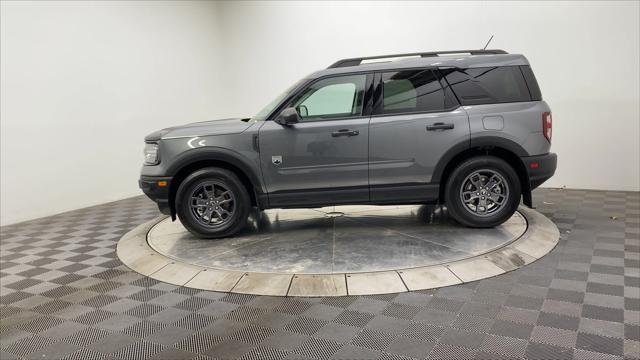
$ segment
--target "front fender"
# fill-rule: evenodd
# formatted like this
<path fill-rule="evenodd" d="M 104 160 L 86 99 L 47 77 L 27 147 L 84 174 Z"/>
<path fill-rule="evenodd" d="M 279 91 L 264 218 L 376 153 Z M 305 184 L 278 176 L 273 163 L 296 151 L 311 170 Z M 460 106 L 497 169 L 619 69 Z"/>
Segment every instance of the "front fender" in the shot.
<path fill-rule="evenodd" d="M 251 160 L 239 152 L 224 148 L 213 146 L 207 146 L 186 150 L 173 158 L 170 166 L 166 170 L 168 176 L 175 176 L 183 169 L 195 163 L 203 161 L 218 161 L 227 163 L 236 167 L 244 173 L 249 179 L 253 185 L 255 190 L 260 194 L 266 193 L 266 189 L 259 175 L 259 164 L 253 164 Z"/>

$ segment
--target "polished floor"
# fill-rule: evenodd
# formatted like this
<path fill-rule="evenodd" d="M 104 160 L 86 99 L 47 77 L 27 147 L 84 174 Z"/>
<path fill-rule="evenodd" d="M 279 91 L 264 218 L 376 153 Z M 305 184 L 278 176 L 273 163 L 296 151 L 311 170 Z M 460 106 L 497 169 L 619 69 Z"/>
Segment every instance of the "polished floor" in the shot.
<path fill-rule="evenodd" d="M 640 193 L 545 189 L 534 192 L 536 208 L 556 223 L 561 231 L 561 241 L 553 251 L 529 266 L 489 279 L 433 290 L 384 295 L 323 298 L 286 298 L 209 292 L 169 285 L 142 276 L 123 266 L 114 253 L 117 240 L 127 231 L 157 215 L 154 205 L 142 197 L 130 199 L 1 228 L 0 253 L 0 358 L 143 359 L 201 359 L 232 358 L 255 359 L 309 358 L 374 359 L 466 358 L 594 359 L 639 358 L 640 348 Z"/>
<path fill-rule="evenodd" d="M 148 243 L 156 251 L 166 256 L 191 264 L 228 270 L 276 273 L 295 273 L 300 274 L 374 272 L 435 265 L 477 256 L 511 243 L 527 230 L 527 222 L 521 214 L 517 213 L 503 225 L 489 229 L 473 229 L 460 226 L 452 222 L 446 211 L 438 207 L 416 206 L 340 206 L 315 209 L 272 209 L 251 216 L 250 224 L 245 231 L 231 238 L 208 240 L 195 237 L 184 228 L 179 221 L 164 220 L 152 228 L 148 235 Z"/>

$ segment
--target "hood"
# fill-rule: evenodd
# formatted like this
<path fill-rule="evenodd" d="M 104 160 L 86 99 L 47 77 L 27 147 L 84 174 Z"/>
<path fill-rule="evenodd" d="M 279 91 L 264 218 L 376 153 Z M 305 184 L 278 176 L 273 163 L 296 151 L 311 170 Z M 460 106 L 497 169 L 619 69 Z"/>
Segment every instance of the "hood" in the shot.
<path fill-rule="evenodd" d="M 253 121 L 248 119 L 236 118 L 226 119 L 197 122 L 184 125 L 167 128 L 152 133 L 145 137 L 145 142 L 150 142 L 157 141 L 163 138 L 177 137 L 204 136 L 219 135 L 236 134 L 242 132 L 252 125 Z"/>

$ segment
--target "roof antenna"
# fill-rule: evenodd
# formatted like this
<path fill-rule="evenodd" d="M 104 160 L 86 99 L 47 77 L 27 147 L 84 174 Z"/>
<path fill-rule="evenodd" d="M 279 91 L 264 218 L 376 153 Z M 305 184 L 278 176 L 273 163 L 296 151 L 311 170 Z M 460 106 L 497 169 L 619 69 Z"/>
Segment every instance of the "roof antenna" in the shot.
<path fill-rule="evenodd" d="M 492 40 L 494 36 L 495 35 L 491 35 L 490 39 L 488 41 L 482 50 L 486 50 L 487 47 Z"/>

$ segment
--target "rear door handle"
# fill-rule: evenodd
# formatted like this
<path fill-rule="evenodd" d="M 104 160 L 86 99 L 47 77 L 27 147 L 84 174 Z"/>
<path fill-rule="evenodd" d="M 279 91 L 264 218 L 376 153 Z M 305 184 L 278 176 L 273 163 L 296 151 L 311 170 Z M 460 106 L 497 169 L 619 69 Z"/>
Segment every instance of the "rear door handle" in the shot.
<path fill-rule="evenodd" d="M 359 131 L 355 130 L 346 129 L 342 129 L 331 133 L 332 137 L 349 136 L 354 136 L 359 135 Z"/>
<path fill-rule="evenodd" d="M 444 130 L 454 129 L 454 124 L 452 123 L 448 123 L 446 124 L 441 122 L 437 122 L 431 125 L 427 125 L 426 129 L 427 131 Z"/>

